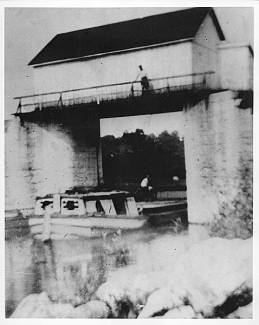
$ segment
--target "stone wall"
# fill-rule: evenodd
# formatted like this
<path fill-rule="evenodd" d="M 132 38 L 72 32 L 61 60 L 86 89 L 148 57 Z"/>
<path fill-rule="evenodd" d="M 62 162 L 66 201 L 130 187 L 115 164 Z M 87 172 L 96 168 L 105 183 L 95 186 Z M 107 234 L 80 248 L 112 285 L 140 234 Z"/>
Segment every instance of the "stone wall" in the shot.
<path fill-rule="evenodd" d="M 14 119 L 7 122 L 6 127 L 5 160 L 6 210 L 28 208 L 34 206 L 35 197 L 55 192 L 62 192 L 73 186 L 96 186 L 98 182 L 97 164 L 99 167 L 99 178 L 102 182 L 102 155 L 99 143 L 100 132 L 99 127 L 99 120 L 97 119 L 84 123 L 78 129 L 76 125 L 72 127 L 57 124 L 41 125 L 27 122 L 21 125 L 19 119 Z"/>
<path fill-rule="evenodd" d="M 186 108 L 184 112 L 185 118 L 185 149 L 187 188 L 188 212 L 188 218 L 190 223 L 208 223 L 218 218 L 230 215 L 234 218 L 243 218 L 245 213 L 251 220 L 252 216 L 252 167 L 253 162 L 252 143 L 252 110 L 250 107 L 241 109 L 237 107 L 242 99 L 237 98 L 237 92 L 225 91 L 212 94 L 207 99 L 192 107 Z"/>

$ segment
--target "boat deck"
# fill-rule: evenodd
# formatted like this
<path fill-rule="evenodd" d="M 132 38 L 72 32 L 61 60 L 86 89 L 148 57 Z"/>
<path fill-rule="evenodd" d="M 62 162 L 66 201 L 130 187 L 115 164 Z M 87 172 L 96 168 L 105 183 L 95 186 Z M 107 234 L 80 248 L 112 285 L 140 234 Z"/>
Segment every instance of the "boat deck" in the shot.
<path fill-rule="evenodd" d="M 188 225 L 187 208 L 187 201 L 183 200 L 179 201 L 172 200 L 168 201 L 164 201 L 144 202 L 137 202 L 137 206 L 140 212 L 144 215 L 148 217 L 148 221 L 151 225 L 156 227 L 158 226 L 174 224 L 179 222 L 184 225 Z"/>
<path fill-rule="evenodd" d="M 142 202 L 138 202 L 136 203 L 139 210 L 143 212 L 144 213 L 148 213 L 157 212 L 157 213 L 165 211 L 175 211 L 175 210 L 187 208 L 187 201 L 185 200 L 171 200 L 169 201 L 162 201 Z"/>

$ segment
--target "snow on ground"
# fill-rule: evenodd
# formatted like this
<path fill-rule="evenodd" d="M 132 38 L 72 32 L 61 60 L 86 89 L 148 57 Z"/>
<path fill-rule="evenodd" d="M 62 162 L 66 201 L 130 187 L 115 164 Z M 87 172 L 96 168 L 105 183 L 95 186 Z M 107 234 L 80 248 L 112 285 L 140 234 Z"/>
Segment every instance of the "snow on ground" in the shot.
<path fill-rule="evenodd" d="M 100 301 L 92 301 L 74 308 L 71 304 L 65 303 L 55 303 L 51 302 L 46 292 L 42 292 L 41 294 L 32 294 L 23 299 L 23 300 L 18 306 L 15 311 L 11 316 L 11 318 L 107 318 L 110 313 L 110 309 L 104 302 Z"/>
<path fill-rule="evenodd" d="M 172 263 L 172 254 L 168 254 L 168 258 L 163 267 L 160 264 L 157 269 L 150 270 L 149 274 L 139 273 L 132 267 L 122 269 L 112 274 L 106 283 L 99 287 L 96 295 L 100 299 L 106 302 L 110 307 L 114 315 L 118 315 L 118 303 L 122 301 L 128 301 L 134 306 L 145 306 L 138 316 L 141 318 L 147 318 L 175 308 L 181 308 L 185 305 L 191 305 L 197 315 L 201 314 L 205 317 L 213 317 L 214 308 L 221 305 L 233 294 L 238 290 L 240 295 L 246 291 L 251 292 L 252 288 L 252 239 L 245 240 L 237 239 L 232 240 L 217 238 L 211 238 L 194 245 L 184 253 L 180 254 L 179 258 Z"/>
<path fill-rule="evenodd" d="M 195 232 L 186 236 L 181 237 L 166 235 L 143 244 L 134 250 L 134 257 L 138 262 L 117 269 L 109 274 L 106 282 L 100 286 L 91 301 L 75 308 L 68 304 L 59 304 L 51 302 L 45 293 L 38 295 L 31 295 L 25 298 L 18 306 L 12 317 L 46 317 L 101 318 L 113 317 L 144 318 L 154 317 L 171 318 L 209 318 L 214 317 L 247 318 L 251 317 L 251 305 L 247 308 L 242 306 L 248 305 L 252 299 L 252 238 L 247 240 L 237 239 L 208 238 L 204 234 L 202 242 Z"/>

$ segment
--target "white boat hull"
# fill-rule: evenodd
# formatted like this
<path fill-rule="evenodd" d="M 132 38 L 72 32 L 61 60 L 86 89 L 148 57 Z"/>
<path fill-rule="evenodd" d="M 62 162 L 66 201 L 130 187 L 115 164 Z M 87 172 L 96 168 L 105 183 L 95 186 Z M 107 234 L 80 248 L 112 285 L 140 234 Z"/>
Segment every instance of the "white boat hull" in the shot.
<path fill-rule="evenodd" d="M 118 217 L 74 217 L 62 217 L 50 217 L 50 237 L 54 239 L 55 238 L 70 238 L 76 236 L 82 236 L 90 238 L 103 236 L 106 233 L 113 232 L 119 229 L 124 230 L 137 229 L 143 227 L 146 222 L 147 221 L 145 217 L 139 217 L 131 218 L 126 216 Z M 45 217 L 41 216 L 30 217 L 29 222 L 30 229 L 32 234 L 41 239 L 44 232 L 44 218 Z"/>

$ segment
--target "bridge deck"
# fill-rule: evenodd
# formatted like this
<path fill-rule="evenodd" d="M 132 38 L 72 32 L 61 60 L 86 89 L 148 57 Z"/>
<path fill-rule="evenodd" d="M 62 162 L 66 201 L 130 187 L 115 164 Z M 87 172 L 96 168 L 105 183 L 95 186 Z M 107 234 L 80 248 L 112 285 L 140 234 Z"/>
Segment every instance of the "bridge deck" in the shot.
<path fill-rule="evenodd" d="M 208 95 L 211 90 L 209 86 L 209 80 L 214 73 L 210 71 L 205 73 L 184 75 L 162 78 L 150 79 L 150 89 L 145 91 L 141 90 L 140 82 L 130 82 L 77 89 L 56 92 L 44 93 L 20 97 L 16 97 L 19 101 L 17 112 L 14 115 L 30 120 L 60 120 L 69 118 L 72 115 L 87 115 L 92 114 L 97 115 L 101 118 L 128 116 L 181 111 L 187 104 L 193 104 Z"/>

